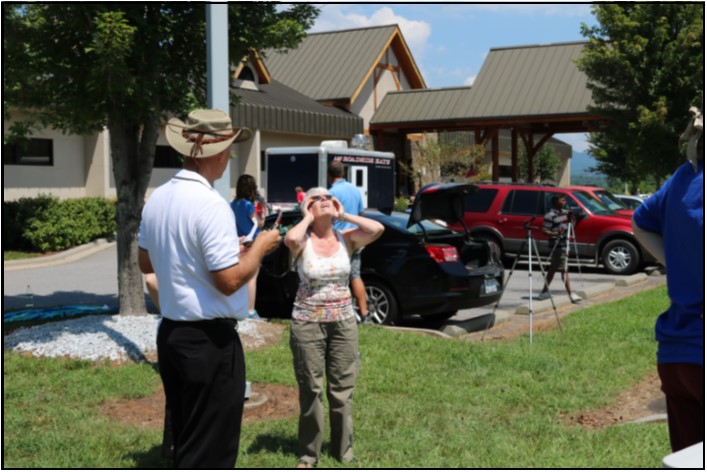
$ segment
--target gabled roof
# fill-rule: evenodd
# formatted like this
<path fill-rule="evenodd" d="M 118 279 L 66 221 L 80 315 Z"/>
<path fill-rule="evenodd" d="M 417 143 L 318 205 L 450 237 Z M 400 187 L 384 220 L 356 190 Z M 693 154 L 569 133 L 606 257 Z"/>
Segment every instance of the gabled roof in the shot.
<path fill-rule="evenodd" d="M 466 87 L 397 92 L 388 92 L 371 120 L 371 127 L 385 127 L 396 124 L 400 127 L 416 123 L 430 126 L 459 123 L 473 125 L 477 123 L 530 122 L 537 118 L 547 120 L 568 121 L 568 127 L 577 127 L 586 118 L 597 119 L 588 112 L 588 106 L 593 104 L 586 77 L 577 67 L 574 61 L 581 56 L 586 41 L 491 49 L 473 85 Z"/>
<path fill-rule="evenodd" d="M 269 84 L 259 84 L 259 90 L 253 90 L 241 88 L 231 88 L 231 93 L 239 98 L 238 104 L 232 107 L 232 116 L 236 124 L 254 129 L 266 130 L 337 137 L 350 137 L 363 131 L 363 120 L 358 116 L 332 106 L 324 105 L 293 90 L 273 79 Z"/>
<path fill-rule="evenodd" d="M 581 57 L 586 41 L 578 42 L 491 49 L 473 86 L 473 92 L 464 104 L 471 116 L 480 117 L 559 115 L 587 113 L 587 107 L 593 104 L 590 91 L 587 87 L 587 76 L 577 68 L 575 61 Z"/>
<path fill-rule="evenodd" d="M 411 88 L 425 88 L 424 81 L 397 25 L 375 27 L 310 34 L 296 49 L 281 53 L 269 49 L 264 55 L 268 70 L 273 78 L 305 95 L 322 102 L 342 102 L 351 103 L 356 99 L 364 84 L 374 72 L 376 66 L 389 47 L 393 49 Z"/>

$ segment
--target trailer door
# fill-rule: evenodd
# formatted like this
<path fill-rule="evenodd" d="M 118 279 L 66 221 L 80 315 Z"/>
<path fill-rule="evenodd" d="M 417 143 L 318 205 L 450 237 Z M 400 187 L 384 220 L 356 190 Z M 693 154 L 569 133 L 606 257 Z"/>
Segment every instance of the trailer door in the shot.
<path fill-rule="evenodd" d="M 350 166 L 349 171 L 348 180 L 359 189 L 362 197 L 363 207 L 368 209 L 368 166 Z"/>

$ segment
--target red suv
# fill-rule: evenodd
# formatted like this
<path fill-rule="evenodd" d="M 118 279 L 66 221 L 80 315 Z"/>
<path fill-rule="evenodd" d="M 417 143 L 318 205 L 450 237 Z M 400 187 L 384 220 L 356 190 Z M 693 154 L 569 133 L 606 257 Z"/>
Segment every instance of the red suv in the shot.
<path fill-rule="evenodd" d="M 622 201 L 607 190 L 603 188 L 594 186 L 567 186 L 563 188 L 571 190 L 580 190 L 588 193 L 596 199 L 603 203 L 610 209 L 620 214 L 632 216 L 634 211 L 634 210 L 626 205 Z"/>
<path fill-rule="evenodd" d="M 616 213 L 585 191 L 531 184 L 479 183 L 477 191 L 465 199 L 465 211 L 463 220 L 473 237 L 488 240 L 496 244 L 502 253 L 518 254 L 527 238 L 526 224 L 530 223 L 532 235 L 537 241 L 540 255 L 549 256 L 550 249 L 542 232 L 543 217 L 550 210 L 552 196 L 559 193 L 565 197 L 568 208 L 575 217 L 575 241 L 570 241 L 570 261 L 575 259 L 575 247 L 579 259 L 591 259 L 595 265 L 602 264 L 609 273 L 624 275 L 635 273 L 650 257 L 641 247 L 633 235 L 631 217 Z"/>

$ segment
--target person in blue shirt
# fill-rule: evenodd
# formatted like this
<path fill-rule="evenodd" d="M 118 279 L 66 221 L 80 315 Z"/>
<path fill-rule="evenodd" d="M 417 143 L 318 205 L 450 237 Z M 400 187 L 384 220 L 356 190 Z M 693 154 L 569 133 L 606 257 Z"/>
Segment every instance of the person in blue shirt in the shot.
<path fill-rule="evenodd" d="M 237 181 L 236 190 L 236 197 L 231 203 L 231 208 L 234 213 L 238 237 L 242 240 L 245 249 L 244 254 L 253 241 L 264 224 L 264 217 L 256 211 L 255 203 L 258 198 L 257 184 L 253 176 L 246 174 L 242 174 Z M 247 318 L 258 320 L 260 318 L 255 309 L 255 303 L 258 271 L 256 273 L 248 282 L 248 293 L 249 307 Z"/>
<path fill-rule="evenodd" d="M 343 162 L 338 161 L 332 161 L 329 165 L 327 170 L 328 180 L 330 185 L 329 192 L 332 195 L 342 204 L 345 212 L 349 214 L 362 216 L 364 209 L 361 194 L 357 187 L 345 180 L 344 175 L 345 175 Z M 361 248 L 352 254 L 351 261 L 350 283 L 352 293 L 358 304 L 361 321 L 367 323 L 371 321 L 368 317 L 368 308 L 366 299 L 365 286 L 361 278 Z M 334 225 L 334 229 L 341 231 L 350 228 L 356 228 L 356 225 L 337 220 Z"/>
<path fill-rule="evenodd" d="M 666 399 L 671 448 L 675 452 L 704 440 L 704 300 L 705 296 L 704 263 L 704 145 L 702 113 L 694 107 L 690 110 L 693 115 L 686 131 L 680 138 L 688 141 L 688 162 L 679 167 L 657 192 L 636 209 L 633 218 L 634 232 L 640 243 L 666 268 L 668 292 L 670 303 L 669 309 L 658 317 L 655 328 L 655 335 L 658 342 L 657 358 L 658 372 Z"/>

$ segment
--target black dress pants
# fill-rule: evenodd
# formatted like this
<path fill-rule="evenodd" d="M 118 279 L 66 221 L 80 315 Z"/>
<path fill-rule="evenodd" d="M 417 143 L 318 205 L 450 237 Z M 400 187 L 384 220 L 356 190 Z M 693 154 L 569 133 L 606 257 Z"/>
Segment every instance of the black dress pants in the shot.
<path fill-rule="evenodd" d="M 233 320 L 214 320 L 194 322 L 179 322 L 163 319 L 158 332 L 157 340 L 160 374 L 163 382 L 167 403 L 171 411 L 172 435 L 174 443 L 174 466 L 178 468 L 190 468 L 227 469 L 235 466 L 237 460 L 245 391 L 245 362 L 241 343 Z"/>

